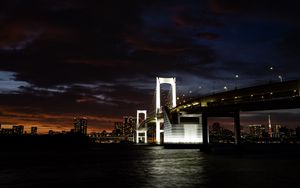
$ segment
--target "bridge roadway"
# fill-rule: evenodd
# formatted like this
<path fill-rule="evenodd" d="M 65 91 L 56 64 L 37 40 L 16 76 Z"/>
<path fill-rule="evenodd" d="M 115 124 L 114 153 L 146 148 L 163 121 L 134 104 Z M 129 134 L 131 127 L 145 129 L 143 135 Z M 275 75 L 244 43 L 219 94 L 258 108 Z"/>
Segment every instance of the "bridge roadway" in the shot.
<path fill-rule="evenodd" d="M 300 108 L 300 80 L 292 80 L 294 81 L 289 81 L 277 83 L 273 83 L 251 87 L 233 90 L 205 96 L 195 98 L 180 104 L 169 110 L 165 109 L 171 122 L 176 124 L 178 113 L 184 112 L 191 114 L 202 114 L 203 145 L 208 143 L 208 132 L 207 117 L 234 117 L 235 141 L 236 145 L 240 143 L 240 111 L 253 111 L 270 110 L 287 109 Z"/>
<path fill-rule="evenodd" d="M 213 112 L 217 107 L 218 111 L 220 107 L 237 107 L 241 110 L 250 111 L 261 110 L 265 110 L 287 108 L 295 108 L 299 107 L 296 103 L 300 94 L 300 80 L 292 80 L 294 81 L 279 82 L 245 88 L 237 89 L 225 92 L 222 92 L 210 95 L 198 97 L 177 105 L 172 111 L 189 110 L 194 109 L 207 111 L 210 108 Z M 277 104 L 272 105 L 275 101 Z"/>

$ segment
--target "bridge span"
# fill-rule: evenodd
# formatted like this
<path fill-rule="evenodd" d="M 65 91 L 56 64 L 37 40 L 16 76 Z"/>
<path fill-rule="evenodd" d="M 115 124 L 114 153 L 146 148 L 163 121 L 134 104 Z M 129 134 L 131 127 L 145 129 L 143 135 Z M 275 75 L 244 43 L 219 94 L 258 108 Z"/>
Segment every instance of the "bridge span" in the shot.
<path fill-rule="evenodd" d="M 197 97 L 176 105 L 176 100 L 174 103 L 174 98 L 176 98 L 176 87 L 175 78 L 157 78 L 157 84 L 156 88 L 159 88 L 160 83 L 158 82 L 161 80 L 172 85 L 172 96 L 173 104 L 169 107 L 163 107 L 156 100 L 156 113 L 153 117 L 146 118 L 141 124 L 137 125 L 137 135 L 140 127 L 144 127 L 143 132 L 146 138 L 148 132 L 144 130 L 147 123 L 155 121 L 156 125 L 156 143 L 160 145 L 160 134 L 164 133 L 164 143 L 169 143 L 174 144 L 178 143 L 182 144 L 186 143 L 191 144 L 208 144 L 209 142 L 208 126 L 207 121 L 208 117 L 232 117 L 234 120 L 235 144 L 239 144 L 241 140 L 240 129 L 240 111 L 255 111 L 268 110 L 287 109 L 300 108 L 300 80 L 295 80 L 276 83 L 272 83 L 244 88 Z M 156 99 L 160 96 L 160 90 L 156 89 Z M 161 124 L 163 124 L 163 130 L 160 130 Z"/>

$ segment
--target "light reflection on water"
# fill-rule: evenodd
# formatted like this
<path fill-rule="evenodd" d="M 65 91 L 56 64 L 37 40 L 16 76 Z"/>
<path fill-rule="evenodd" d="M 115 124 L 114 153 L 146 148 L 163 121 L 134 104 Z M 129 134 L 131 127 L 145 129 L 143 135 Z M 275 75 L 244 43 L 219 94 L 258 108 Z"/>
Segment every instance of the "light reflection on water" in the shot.
<path fill-rule="evenodd" d="M 169 187 L 197 187 L 205 183 L 204 159 L 198 149 L 190 149 L 186 150 L 180 149 L 165 149 L 160 146 L 146 146 L 144 147 L 129 147 L 105 148 L 94 151 L 76 152 L 11 152 L 1 153 L 0 158 L 0 187 L 53 187 L 58 186 L 95 187 Z"/>
<path fill-rule="evenodd" d="M 116 146 L 112 147 L 108 146 L 103 146 L 91 151 L 70 151 L 66 152 L 60 151 L 20 152 L 0 152 L 0 188 L 47 187 L 153 187 L 236 187 L 299 187 L 300 183 L 300 165 L 300 152 L 295 152 L 288 154 L 284 153 L 260 154 L 255 155 L 249 154 L 238 155 L 232 154 L 219 155 L 215 154 L 206 154 L 201 152 L 197 149 L 165 149 L 161 146 Z"/>
<path fill-rule="evenodd" d="M 150 150 L 148 154 L 148 159 L 143 161 L 145 167 L 144 170 L 146 172 L 147 182 L 155 187 L 196 187 L 200 185 L 205 184 L 205 173 L 203 168 L 205 163 L 201 153 L 196 149 L 192 150 L 192 149 L 185 150 L 181 149 L 164 149 L 160 149 Z"/>

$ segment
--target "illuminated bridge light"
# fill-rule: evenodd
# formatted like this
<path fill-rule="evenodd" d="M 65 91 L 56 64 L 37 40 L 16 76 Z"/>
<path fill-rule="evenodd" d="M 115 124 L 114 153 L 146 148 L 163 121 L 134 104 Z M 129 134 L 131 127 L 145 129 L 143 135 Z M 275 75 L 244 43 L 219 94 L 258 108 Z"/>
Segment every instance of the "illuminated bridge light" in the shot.
<path fill-rule="evenodd" d="M 206 101 L 202 101 L 201 104 L 202 107 L 206 107 L 207 106 L 207 102 Z"/>
<path fill-rule="evenodd" d="M 195 106 L 200 104 L 198 103 L 200 102 L 195 102 L 191 104 Z"/>
<path fill-rule="evenodd" d="M 236 96 L 233 98 L 237 99 L 239 97 Z"/>
<path fill-rule="evenodd" d="M 220 99 L 223 101 L 224 101 L 224 98 Z"/>
<path fill-rule="evenodd" d="M 253 97 L 253 94 L 251 94 L 251 97 Z"/>

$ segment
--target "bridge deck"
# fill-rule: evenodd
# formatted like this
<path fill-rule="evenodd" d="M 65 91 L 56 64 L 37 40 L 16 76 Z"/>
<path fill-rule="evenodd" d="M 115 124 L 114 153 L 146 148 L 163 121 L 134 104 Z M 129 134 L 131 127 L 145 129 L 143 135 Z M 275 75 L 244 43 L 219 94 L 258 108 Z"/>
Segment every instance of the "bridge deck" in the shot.
<path fill-rule="evenodd" d="M 300 108 L 299 102 L 300 80 L 293 80 L 295 81 L 290 81 L 257 86 L 239 89 L 234 90 L 200 97 L 191 100 L 179 105 L 171 110 L 172 112 L 185 111 L 217 111 L 240 110 L 247 111 L 262 110 L 281 109 L 296 108 Z"/>

